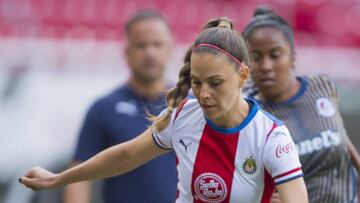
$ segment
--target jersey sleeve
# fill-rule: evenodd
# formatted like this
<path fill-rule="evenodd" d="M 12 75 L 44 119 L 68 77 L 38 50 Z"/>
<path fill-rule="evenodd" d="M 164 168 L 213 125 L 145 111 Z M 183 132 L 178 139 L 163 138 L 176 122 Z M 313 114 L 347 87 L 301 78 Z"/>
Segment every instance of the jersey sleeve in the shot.
<path fill-rule="evenodd" d="M 103 127 L 104 119 L 101 113 L 101 103 L 97 102 L 91 106 L 87 113 L 80 131 L 75 151 L 74 161 L 84 161 L 95 155 L 101 151 L 104 147 L 104 136 Z"/>
<path fill-rule="evenodd" d="M 155 144 L 159 147 L 163 149 L 171 150 L 173 147 L 172 148 L 171 138 L 173 126 L 175 115 L 177 113 L 173 112 L 171 115 L 171 117 L 168 126 L 163 130 L 159 132 L 155 132 L 153 133 L 153 137 Z M 160 116 L 164 114 L 168 110 L 164 109 L 159 115 Z"/>
<path fill-rule="evenodd" d="M 324 91 L 326 91 L 328 95 L 330 95 L 338 104 L 340 99 L 339 97 L 338 90 L 338 89 L 334 81 L 332 80 L 328 77 L 324 75 L 318 75 L 317 77 L 320 82 L 319 83 L 319 88 L 320 88 Z"/>
<path fill-rule="evenodd" d="M 266 170 L 270 173 L 275 183 L 276 184 L 280 184 L 303 176 L 300 163 L 298 154 L 294 143 L 287 128 L 283 125 L 273 128 L 268 137 L 265 145 L 264 152 L 264 162 Z"/>

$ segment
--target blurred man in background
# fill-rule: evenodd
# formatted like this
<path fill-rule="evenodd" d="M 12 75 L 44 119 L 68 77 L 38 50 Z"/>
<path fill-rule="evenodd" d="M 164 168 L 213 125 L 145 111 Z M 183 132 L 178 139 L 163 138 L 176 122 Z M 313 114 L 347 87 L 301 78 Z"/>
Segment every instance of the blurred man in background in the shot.
<path fill-rule="evenodd" d="M 79 136 L 74 159 L 74 165 L 84 161 L 110 146 L 127 141 L 144 131 L 150 123 L 146 118 L 146 110 L 155 115 L 165 108 L 165 91 L 168 87 L 164 80 L 164 68 L 170 56 L 172 43 L 170 29 L 165 19 L 159 14 L 153 11 L 142 11 L 137 13 L 129 19 L 125 26 L 126 36 L 125 54 L 131 74 L 128 82 L 106 96 L 98 100 L 92 105 L 87 114 Z M 175 201 L 177 180 L 175 156 L 172 152 L 164 156 L 160 157 L 137 169 L 124 175 L 104 180 L 103 189 L 103 200 L 108 203 L 135 203 L 147 202 L 166 203 Z M 87 203 L 91 201 L 91 185 L 88 181 L 68 186 L 65 190 L 64 199 L 65 203 Z"/>

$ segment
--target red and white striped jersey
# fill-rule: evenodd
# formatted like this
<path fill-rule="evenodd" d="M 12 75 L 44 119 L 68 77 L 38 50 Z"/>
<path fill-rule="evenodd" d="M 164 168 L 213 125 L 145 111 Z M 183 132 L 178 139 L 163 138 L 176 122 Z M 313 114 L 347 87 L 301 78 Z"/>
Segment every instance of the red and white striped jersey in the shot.
<path fill-rule="evenodd" d="M 269 202 L 275 186 L 302 176 L 301 165 L 293 142 L 286 127 L 270 115 L 259 108 L 258 104 L 252 100 L 247 100 L 251 107 L 248 115 L 242 123 L 233 128 L 223 128 L 218 126 L 206 117 L 196 99 L 189 99 L 173 113 L 169 126 L 161 132 L 152 134 L 155 142 L 161 148 L 175 150 L 178 162 L 177 168 L 178 172 L 178 192 L 177 203 L 193 203 L 207 202 L 214 203 L 223 202 L 262 203 Z"/>

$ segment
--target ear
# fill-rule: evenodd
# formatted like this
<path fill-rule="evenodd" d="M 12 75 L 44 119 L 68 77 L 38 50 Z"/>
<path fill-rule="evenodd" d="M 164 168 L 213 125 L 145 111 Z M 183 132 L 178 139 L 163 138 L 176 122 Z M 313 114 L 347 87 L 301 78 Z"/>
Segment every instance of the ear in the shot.
<path fill-rule="evenodd" d="M 250 76 L 250 72 L 248 67 L 245 65 L 243 65 L 239 71 L 239 88 L 242 87 Z"/>

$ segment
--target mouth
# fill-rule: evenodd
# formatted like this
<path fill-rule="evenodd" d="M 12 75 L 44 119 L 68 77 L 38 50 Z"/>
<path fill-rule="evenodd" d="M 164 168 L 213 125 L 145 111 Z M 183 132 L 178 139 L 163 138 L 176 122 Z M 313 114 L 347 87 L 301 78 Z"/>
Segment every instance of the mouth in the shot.
<path fill-rule="evenodd" d="M 200 106 L 202 106 L 204 110 L 209 110 L 216 107 L 216 105 L 200 104 L 202 105 Z"/>
<path fill-rule="evenodd" d="M 154 63 L 150 64 L 151 63 L 147 64 L 145 64 L 147 65 L 143 67 L 146 67 L 143 69 L 150 70 L 155 70 L 159 68 L 159 65 Z"/>
<path fill-rule="evenodd" d="M 161 66 L 160 65 L 156 60 L 145 60 L 144 62 L 143 60 L 142 67 L 144 67 L 145 70 L 152 69 L 156 69 Z"/>
<path fill-rule="evenodd" d="M 261 86 L 267 87 L 272 86 L 274 86 L 276 82 L 275 79 L 271 78 L 264 78 L 259 80 Z"/>

